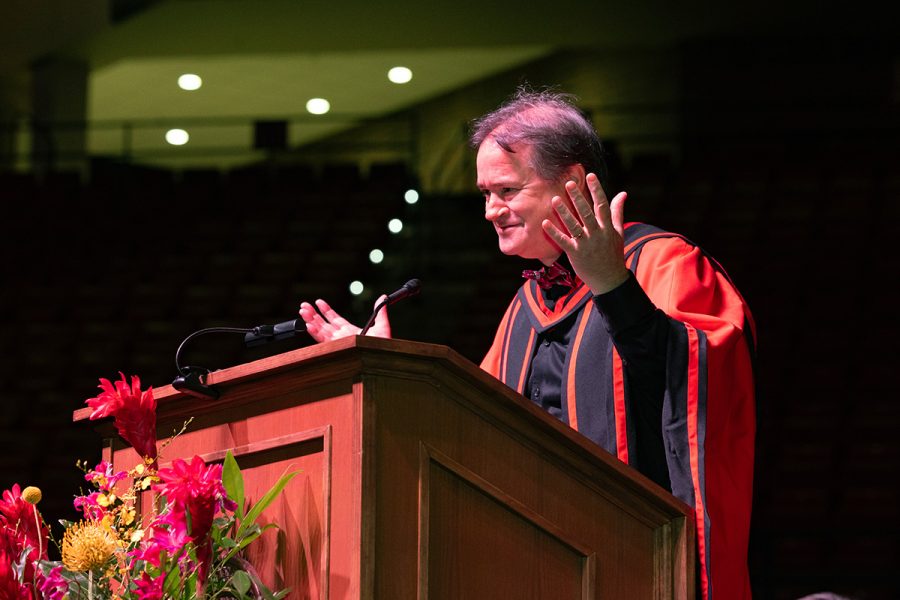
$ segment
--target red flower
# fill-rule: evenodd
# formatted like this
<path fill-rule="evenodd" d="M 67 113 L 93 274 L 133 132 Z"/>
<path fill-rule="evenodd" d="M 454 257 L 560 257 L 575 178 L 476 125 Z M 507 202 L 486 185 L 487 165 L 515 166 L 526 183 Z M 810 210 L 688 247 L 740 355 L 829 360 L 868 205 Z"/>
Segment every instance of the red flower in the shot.
<path fill-rule="evenodd" d="M 14 484 L 10 490 L 4 491 L 0 500 L 0 552 L 4 552 L 7 557 L 20 557 L 27 550 L 23 581 L 27 583 L 32 582 L 35 574 L 34 563 L 38 560 L 47 558 L 49 531 L 40 518 L 36 506 L 25 501 L 21 495 L 21 490 L 18 484 Z M 4 593 L 0 591 L 0 599 Z"/>
<path fill-rule="evenodd" d="M 222 509 L 233 510 L 237 507 L 227 496 L 222 481 L 222 465 L 206 465 L 199 456 L 194 456 L 190 463 L 180 459 L 173 461 L 171 468 L 159 470 L 160 483 L 155 484 L 153 490 L 166 496 L 168 503 L 168 510 L 158 522 L 159 526 L 168 526 L 171 539 L 183 539 L 192 543 L 195 547 L 199 565 L 200 580 L 204 581 L 211 558 L 211 542 L 209 535 L 215 515 Z"/>
<path fill-rule="evenodd" d="M 135 448 L 140 455 L 154 462 L 157 456 L 156 443 L 156 402 L 153 396 L 152 387 L 142 393 L 140 386 L 140 379 L 132 375 L 130 387 L 124 374 L 120 372 L 121 380 L 113 383 L 101 377 L 99 386 L 102 391 L 98 396 L 86 400 L 86 404 L 94 409 L 90 416 L 91 420 L 110 416 L 114 418 L 115 426 L 121 437 Z"/>
<path fill-rule="evenodd" d="M 143 572 L 141 578 L 134 581 L 136 587 L 135 592 L 139 600 L 160 600 L 163 596 L 163 592 L 164 574 L 156 577 L 151 577 L 147 572 Z"/>
<path fill-rule="evenodd" d="M 14 564 L 16 559 L 16 555 L 10 553 L 4 549 L 0 548 L 0 599 L 5 600 L 32 600 L 32 595 L 30 589 L 19 580 L 16 573 Z"/>

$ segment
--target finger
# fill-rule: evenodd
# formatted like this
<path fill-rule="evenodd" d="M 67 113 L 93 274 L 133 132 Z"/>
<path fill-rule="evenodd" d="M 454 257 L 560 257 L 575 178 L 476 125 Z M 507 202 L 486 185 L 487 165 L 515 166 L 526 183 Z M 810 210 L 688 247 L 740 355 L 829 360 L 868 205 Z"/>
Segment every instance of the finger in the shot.
<path fill-rule="evenodd" d="M 300 307 L 299 314 L 308 327 L 312 326 L 321 327 L 322 317 L 309 303 L 303 302 Z"/>
<path fill-rule="evenodd" d="M 333 325 L 337 328 L 349 325 L 349 322 L 332 309 L 328 303 L 321 299 L 316 300 L 316 304 L 325 320 L 327 322 Z"/>
<path fill-rule="evenodd" d="M 328 341 L 328 337 L 324 335 L 320 328 L 314 324 L 307 324 L 307 332 L 315 341 L 320 342 Z"/>
<path fill-rule="evenodd" d="M 575 250 L 575 243 L 569 235 L 567 235 L 561 231 L 549 220 L 545 219 L 542 223 L 542 228 L 544 231 L 562 250 L 567 253 Z"/>
<path fill-rule="evenodd" d="M 594 200 L 594 213 L 601 228 L 606 228 L 612 225 L 612 222 L 609 203 L 598 177 L 594 173 L 589 173 L 586 178 L 589 190 Z"/>
<path fill-rule="evenodd" d="M 627 199 L 627 193 L 623 191 L 618 193 L 613 199 L 610 204 L 610 209 L 612 225 L 620 235 L 624 235 L 624 206 Z"/>
<path fill-rule="evenodd" d="M 580 222 L 590 231 L 596 230 L 596 220 L 593 207 L 591 202 L 587 200 L 578 185 L 573 181 L 568 181 L 565 186 L 567 192 L 578 215 Z"/>
<path fill-rule="evenodd" d="M 326 341 L 326 337 L 322 331 L 322 318 L 309 303 L 302 303 L 300 310 L 301 318 L 304 320 L 306 331 L 315 341 L 320 342 Z"/>
<path fill-rule="evenodd" d="M 582 224 L 576 218 L 568 207 L 559 196 L 555 196 L 551 199 L 551 203 L 561 220 L 567 229 L 571 237 L 579 238 L 584 234 Z"/>

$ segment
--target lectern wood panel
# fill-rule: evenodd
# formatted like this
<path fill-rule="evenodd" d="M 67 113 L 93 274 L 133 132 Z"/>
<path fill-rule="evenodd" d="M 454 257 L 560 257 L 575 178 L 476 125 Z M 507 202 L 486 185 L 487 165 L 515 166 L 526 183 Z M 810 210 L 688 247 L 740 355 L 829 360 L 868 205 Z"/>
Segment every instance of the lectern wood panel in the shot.
<path fill-rule="evenodd" d="M 429 380 L 414 381 L 408 371 L 401 377 L 384 376 L 365 381 L 367 392 L 390 400 L 377 404 L 374 415 L 378 488 L 376 530 L 376 557 L 391 556 L 393 573 L 403 576 L 377 582 L 378 598 L 412 597 L 402 583 L 418 578 L 420 598 L 538 599 L 649 598 L 669 597 L 666 581 L 673 573 L 662 576 L 654 562 L 660 551 L 656 535 L 666 521 L 644 508 L 623 505 L 620 490 L 603 488 L 603 478 L 560 467 L 553 440 L 541 438 L 526 421 L 487 412 L 489 408 L 464 393 L 458 394 L 443 380 L 439 394 Z M 417 555 L 401 550 L 419 546 Z"/>

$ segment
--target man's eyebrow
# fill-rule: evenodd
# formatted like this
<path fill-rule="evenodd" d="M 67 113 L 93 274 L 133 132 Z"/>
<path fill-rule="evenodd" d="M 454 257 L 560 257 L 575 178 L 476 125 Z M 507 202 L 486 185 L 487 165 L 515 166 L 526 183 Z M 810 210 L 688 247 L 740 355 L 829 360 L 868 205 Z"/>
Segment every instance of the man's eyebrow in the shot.
<path fill-rule="evenodd" d="M 476 186 L 480 189 L 485 189 L 489 187 L 506 187 L 515 188 L 522 187 L 525 183 L 518 180 L 508 179 L 501 179 L 490 182 L 488 185 L 487 183 L 480 181 L 476 182 Z"/>

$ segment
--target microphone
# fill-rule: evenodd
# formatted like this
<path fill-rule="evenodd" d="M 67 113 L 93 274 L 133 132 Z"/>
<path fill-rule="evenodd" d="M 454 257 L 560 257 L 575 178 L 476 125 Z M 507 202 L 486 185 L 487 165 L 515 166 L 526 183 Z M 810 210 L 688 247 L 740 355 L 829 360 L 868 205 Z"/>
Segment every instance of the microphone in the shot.
<path fill-rule="evenodd" d="M 293 336 L 297 333 L 304 332 L 305 328 L 302 319 L 298 318 L 292 320 L 279 323 L 272 325 L 260 325 L 249 330 L 244 337 L 244 343 L 247 348 L 262 345 L 270 342 L 288 338 Z"/>
<path fill-rule="evenodd" d="M 361 331 L 359 335 L 365 335 L 373 324 L 379 311 L 385 306 L 392 305 L 398 301 L 417 294 L 421 291 L 421 282 L 415 278 L 406 282 L 401 288 L 390 294 L 382 301 L 376 307 L 368 321 Z"/>

